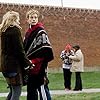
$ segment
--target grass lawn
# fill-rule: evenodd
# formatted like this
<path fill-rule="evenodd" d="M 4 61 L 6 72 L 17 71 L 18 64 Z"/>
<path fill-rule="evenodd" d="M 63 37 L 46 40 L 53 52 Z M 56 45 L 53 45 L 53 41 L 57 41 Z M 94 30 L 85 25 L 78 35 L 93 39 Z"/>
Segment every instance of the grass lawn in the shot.
<path fill-rule="evenodd" d="M 100 93 L 87 93 L 89 94 L 85 93 L 82 93 L 78 94 L 70 94 L 66 95 L 68 94 L 64 95 L 52 95 L 52 100 L 100 100 Z M 26 97 L 20 97 L 20 100 L 26 100 Z M 5 100 L 4 96 L 3 98 L 0 98 L 0 100 Z"/>
<path fill-rule="evenodd" d="M 58 95 L 60 96 L 57 95 L 53 96 L 53 100 L 100 100 L 100 93 L 87 93 L 89 94 L 83 93 L 79 93 L 81 94 L 77 94 L 63 95 Z"/>
<path fill-rule="evenodd" d="M 52 100 L 100 100 L 100 93 L 81 93 L 79 94 L 70 94 L 66 95 L 68 94 L 64 95 L 52 95 Z M 82 73 L 83 88 L 100 88 L 100 77 L 99 79 L 100 75 L 100 72 L 86 72 Z M 60 90 L 64 89 L 63 82 L 63 73 L 49 73 L 48 76 L 50 81 L 49 86 L 50 90 L 54 90 L 57 89 L 55 90 L 59 89 L 57 90 L 62 89 Z M 3 76 L 0 74 L 0 93 L 4 92 L 8 92 L 7 85 L 5 80 Z M 73 73 L 72 76 L 72 88 L 74 88 L 75 80 L 75 73 Z M 26 100 L 26 97 L 20 97 L 20 100 Z M 5 99 L 4 97 L 0 97 L 0 100 L 5 100 Z M 23 87 L 23 91 L 26 91 L 26 87 L 27 86 Z"/>
<path fill-rule="evenodd" d="M 83 73 L 82 74 L 83 88 L 100 88 L 100 72 L 85 72 Z M 54 90 L 57 89 L 55 90 L 64 89 L 63 82 L 63 74 L 61 73 L 49 73 L 48 76 L 50 81 L 49 86 L 50 90 Z M 0 74 L 0 92 L 7 92 L 8 91 L 6 82 L 3 76 Z M 74 88 L 75 80 L 75 73 L 73 73 L 72 76 L 72 88 Z M 24 92 L 26 90 L 26 86 L 24 86 L 23 89 Z"/>
<path fill-rule="evenodd" d="M 85 72 L 81 74 L 82 78 L 83 86 L 83 88 L 100 88 L 100 72 Z M 55 90 L 64 89 L 64 87 L 63 82 L 64 84 L 63 79 L 63 74 L 61 73 L 54 73 L 56 74 L 49 73 L 49 78 L 50 82 L 49 87 L 52 91 L 53 90 L 57 89 Z M 71 82 L 72 84 L 72 88 L 74 88 L 75 80 L 75 73 L 72 73 L 72 78 Z"/>

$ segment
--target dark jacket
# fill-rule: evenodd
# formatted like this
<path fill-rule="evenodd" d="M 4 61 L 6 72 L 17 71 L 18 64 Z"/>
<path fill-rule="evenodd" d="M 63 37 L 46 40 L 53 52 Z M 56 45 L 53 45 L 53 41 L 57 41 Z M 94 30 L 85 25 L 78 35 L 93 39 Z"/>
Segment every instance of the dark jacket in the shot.
<path fill-rule="evenodd" d="M 20 29 L 15 26 L 13 27 L 6 28 L 8 29 L 6 31 L 2 33 L 1 38 L 1 50 L 2 48 L 1 56 L 1 60 L 2 72 L 16 72 L 21 73 L 22 69 L 23 69 L 31 64 L 27 58 L 26 58 L 23 46 L 23 42 L 22 41 Z"/>
<path fill-rule="evenodd" d="M 43 27 L 40 23 L 37 23 L 37 25 L 31 27 L 31 29 L 30 27 L 26 33 L 24 42 L 24 46 L 27 57 L 31 60 L 34 65 L 35 63 L 35 65 L 34 69 L 31 69 L 29 73 L 31 77 L 32 74 L 33 81 L 35 80 L 34 84 L 38 85 L 38 84 L 40 85 L 44 83 L 45 70 L 45 66 L 44 64 L 49 62 L 54 59 L 53 54 L 52 48 L 46 32 Z"/>
<path fill-rule="evenodd" d="M 40 58 L 44 58 L 45 61 L 48 62 L 54 59 L 53 54 L 52 48 L 48 37 L 46 31 L 45 32 L 44 28 L 40 27 L 37 27 L 37 28 L 30 31 L 30 30 L 25 34 L 29 36 L 26 36 L 24 42 L 24 46 L 26 54 L 29 59 Z"/>

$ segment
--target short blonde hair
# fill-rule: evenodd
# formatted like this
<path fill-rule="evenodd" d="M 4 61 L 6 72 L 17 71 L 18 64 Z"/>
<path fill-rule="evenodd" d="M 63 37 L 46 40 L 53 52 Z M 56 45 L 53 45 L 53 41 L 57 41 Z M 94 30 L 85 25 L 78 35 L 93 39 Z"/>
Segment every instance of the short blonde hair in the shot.
<path fill-rule="evenodd" d="M 37 14 L 39 18 L 39 12 L 36 10 L 32 9 L 30 10 L 26 13 L 26 18 L 29 18 L 29 15 Z"/>

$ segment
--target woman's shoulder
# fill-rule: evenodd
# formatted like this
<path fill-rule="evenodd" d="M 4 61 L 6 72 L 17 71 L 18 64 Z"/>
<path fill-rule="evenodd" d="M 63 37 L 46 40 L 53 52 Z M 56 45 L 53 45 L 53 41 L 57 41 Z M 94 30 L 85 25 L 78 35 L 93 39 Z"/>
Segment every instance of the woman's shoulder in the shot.
<path fill-rule="evenodd" d="M 83 52 L 79 49 L 79 50 L 76 51 L 76 53 L 80 53 L 79 54 Z"/>
<path fill-rule="evenodd" d="M 13 29 L 11 30 L 17 30 L 15 31 L 20 30 L 17 26 L 16 26 L 11 26 L 9 27 Z"/>
<path fill-rule="evenodd" d="M 9 26 L 6 31 L 11 31 L 9 32 L 14 31 L 16 32 L 18 29 L 19 31 L 19 28 L 15 26 Z"/>
<path fill-rule="evenodd" d="M 10 28 L 9 26 L 5 32 L 7 36 L 18 36 L 22 33 L 21 32 L 19 28 L 15 26 L 11 26 Z"/>

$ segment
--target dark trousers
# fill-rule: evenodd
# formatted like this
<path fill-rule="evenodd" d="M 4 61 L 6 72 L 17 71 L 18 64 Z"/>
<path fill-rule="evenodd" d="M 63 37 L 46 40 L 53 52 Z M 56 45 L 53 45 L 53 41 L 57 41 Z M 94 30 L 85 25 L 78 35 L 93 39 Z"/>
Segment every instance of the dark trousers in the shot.
<path fill-rule="evenodd" d="M 64 80 L 64 84 L 65 88 L 70 89 L 71 89 L 71 76 L 72 72 L 70 72 L 70 69 L 64 69 L 63 67 L 63 72 Z"/>
<path fill-rule="evenodd" d="M 75 72 L 76 80 L 75 84 L 75 88 L 73 89 L 78 90 L 82 90 L 82 83 L 81 76 L 81 72 Z"/>
<path fill-rule="evenodd" d="M 40 77 L 39 75 L 39 77 L 37 76 L 31 75 L 33 76 L 29 76 L 27 86 L 27 100 L 38 100 L 38 91 L 37 91 L 40 87 L 43 83 L 44 85 L 44 77 Z"/>
<path fill-rule="evenodd" d="M 51 100 L 51 97 L 50 92 L 48 86 L 49 85 L 41 85 L 41 87 L 37 90 L 39 90 L 40 100 Z"/>

